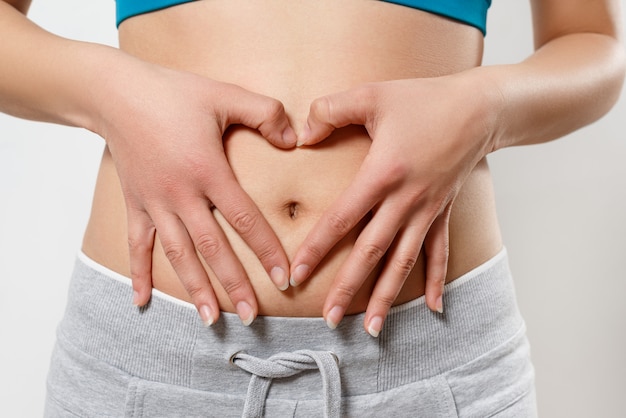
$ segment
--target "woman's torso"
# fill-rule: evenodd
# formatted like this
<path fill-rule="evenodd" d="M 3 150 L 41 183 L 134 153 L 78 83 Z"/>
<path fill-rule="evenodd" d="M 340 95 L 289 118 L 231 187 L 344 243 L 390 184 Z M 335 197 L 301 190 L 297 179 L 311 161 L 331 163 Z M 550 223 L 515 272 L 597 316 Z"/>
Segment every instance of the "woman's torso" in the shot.
<path fill-rule="evenodd" d="M 408 78 L 431 77 L 462 71 L 480 64 L 482 53 L 482 35 L 476 28 L 421 11 L 379 1 L 351 0 L 286 1 L 211 0 L 188 3 L 129 19 L 120 26 L 120 48 L 145 60 L 178 69 L 191 71 L 219 81 L 230 82 L 281 101 L 296 131 L 303 127 L 312 99 L 368 82 Z M 230 129 L 224 139 L 227 156 L 242 187 L 248 192 L 277 234 L 288 256 L 292 257 L 320 215 L 350 182 L 368 150 L 371 141 L 363 127 L 350 126 L 336 131 L 320 145 L 284 151 L 271 146 L 257 132 L 241 128 Z M 484 159 L 470 175 L 454 204 L 450 224 L 450 257 L 447 281 L 452 280 L 493 256 L 501 247 L 489 170 Z M 358 235 L 358 228 L 338 245 L 304 285 L 284 292 L 277 290 L 254 255 L 215 210 L 215 212 L 255 288 L 261 315 L 300 316 L 319 316 L 328 290 L 338 269 Z M 129 277 L 125 207 L 111 155 L 105 150 L 97 183 L 92 213 L 82 250 L 95 261 Z M 153 286 L 180 299 L 189 299 L 157 242 L 153 259 Z M 402 303 L 424 294 L 424 260 L 423 253 L 396 301 Z M 348 313 L 364 311 L 376 276 L 374 271 L 355 299 Z M 213 275 L 208 272 L 223 310 L 234 311 L 231 303 Z"/>

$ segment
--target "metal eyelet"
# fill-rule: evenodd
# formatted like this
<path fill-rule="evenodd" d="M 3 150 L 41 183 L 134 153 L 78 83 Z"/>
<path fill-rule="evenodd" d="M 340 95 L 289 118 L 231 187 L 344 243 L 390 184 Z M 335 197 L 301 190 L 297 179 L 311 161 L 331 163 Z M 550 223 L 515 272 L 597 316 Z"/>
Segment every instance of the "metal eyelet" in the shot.
<path fill-rule="evenodd" d="M 229 363 L 233 365 L 235 365 L 235 357 L 242 353 L 244 354 L 246 353 L 245 350 L 240 350 L 232 354 L 229 358 Z"/>

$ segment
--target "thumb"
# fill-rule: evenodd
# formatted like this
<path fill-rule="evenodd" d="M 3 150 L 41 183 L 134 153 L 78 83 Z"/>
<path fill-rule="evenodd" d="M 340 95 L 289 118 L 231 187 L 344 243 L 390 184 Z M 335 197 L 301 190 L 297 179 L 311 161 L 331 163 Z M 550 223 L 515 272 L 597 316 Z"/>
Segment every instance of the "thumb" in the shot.
<path fill-rule="evenodd" d="M 313 145 L 318 143 L 327 138 L 334 129 L 344 127 L 352 124 L 365 125 L 373 112 L 375 105 L 374 89 L 370 86 L 362 86 L 357 88 L 321 97 L 314 100 L 311 104 L 309 113 L 306 124 L 298 142 L 298 146 L 305 145 Z"/>
<path fill-rule="evenodd" d="M 233 124 L 241 124 L 253 129 L 256 129 L 273 145 L 280 148 L 291 148 L 296 145 L 297 137 L 294 130 L 291 126 L 283 105 L 280 101 L 272 98 L 251 92 L 243 88 L 231 84 L 229 88 L 234 89 L 224 95 L 228 98 L 222 104 L 223 120 L 226 122 L 225 127 Z"/>

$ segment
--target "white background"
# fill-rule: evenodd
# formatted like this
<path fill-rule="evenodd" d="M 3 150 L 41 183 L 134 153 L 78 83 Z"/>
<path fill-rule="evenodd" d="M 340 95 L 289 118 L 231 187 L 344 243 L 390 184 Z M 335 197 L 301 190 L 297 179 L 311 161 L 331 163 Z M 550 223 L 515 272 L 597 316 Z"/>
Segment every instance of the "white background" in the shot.
<path fill-rule="evenodd" d="M 623 417 L 626 388 L 626 255 L 626 100 L 624 96 L 610 114 L 599 122 L 551 144 L 502 150 L 491 156 L 501 223 L 513 270 L 520 305 L 527 322 L 536 369 L 540 416 L 545 417 Z M 0 114 L 0 417 L 41 417 L 45 390 L 45 379 L 56 326 L 62 315 L 68 281 L 90 207 L 92 190 L 103 141 L 87 131 L 19 120 Z M 113 0 L 93 1 L 72 0 L 54 1 L 35 1 L 30 15 L 39 25 L 67 37 L 116 45 Z M 533 51 L 528 3 L 499 0 L 491 7 L 486 46 L 485 64 L 518 62 Z"/>

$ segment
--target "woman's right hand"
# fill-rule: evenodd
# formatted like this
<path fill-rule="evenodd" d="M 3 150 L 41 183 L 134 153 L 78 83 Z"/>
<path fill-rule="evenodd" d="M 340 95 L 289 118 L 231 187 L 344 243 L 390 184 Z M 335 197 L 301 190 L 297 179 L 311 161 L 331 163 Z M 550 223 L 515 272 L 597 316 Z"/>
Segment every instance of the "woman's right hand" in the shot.
<path fill-rule="evenodd" d="M 149 301 L 152 287 L 151 269 L 153 247 L 157 233 L 167 257 L 206 324 L 213 324 L 219 318 L 219 306 L 206 272 L 197 255 L 198 251 L 215 274 L 230 298 L 243 323 L 247 325 L 257 316 L 258 305 L 251 285 L 242 266 L 211 212 L 213 206 L 217 208 L 256 254 L 277 288 L 285 289 L 288 285 L 289 262 L 277 237 L 254 203 L 239 185 L 227 161 L 221 138 L 230 124 L 241 124 L 257 130 L 270 142 L 281 149 L 295 146 L 296 136 L 279 101 L 253 93 L 234 85 L 221 83 L 191 73 L 176 71 L 133 60 L 131 68 L 108 77 L 98 88 L 106 89 L 105 101 L 98 105 L 99 119 L 94 128 L 106 141 L 115 162 L 127 207 L 131 275 L 134 291 L 134 303 L 141 307 Z"/>

